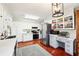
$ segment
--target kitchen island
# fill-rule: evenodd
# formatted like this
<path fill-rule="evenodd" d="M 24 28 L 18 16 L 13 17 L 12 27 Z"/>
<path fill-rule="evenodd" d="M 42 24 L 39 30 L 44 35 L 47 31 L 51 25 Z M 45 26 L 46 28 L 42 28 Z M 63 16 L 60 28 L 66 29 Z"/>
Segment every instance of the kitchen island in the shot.
<path fill-rule="evenodd" d="M 0 40 L 0 56 L 13 56 L 14 54 L 15 47 L 16 43 L 16 38 L 14 38 L 10 39 Z"/>

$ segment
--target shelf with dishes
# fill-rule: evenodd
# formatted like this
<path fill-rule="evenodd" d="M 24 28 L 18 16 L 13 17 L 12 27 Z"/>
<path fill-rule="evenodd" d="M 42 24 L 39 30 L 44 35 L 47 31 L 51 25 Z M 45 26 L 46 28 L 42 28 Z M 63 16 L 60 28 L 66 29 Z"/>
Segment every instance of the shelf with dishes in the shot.
<path fill-rule="evenodd" d="M 68 17 L 63 17 L 53 20 L 52 21 L 52 25 L 53 23 L 52 28 L 55 27 L 53 25 L 57 26 L 53 29 L 74 29 L 74 20 L 72 16 L 66 16 Z"/>

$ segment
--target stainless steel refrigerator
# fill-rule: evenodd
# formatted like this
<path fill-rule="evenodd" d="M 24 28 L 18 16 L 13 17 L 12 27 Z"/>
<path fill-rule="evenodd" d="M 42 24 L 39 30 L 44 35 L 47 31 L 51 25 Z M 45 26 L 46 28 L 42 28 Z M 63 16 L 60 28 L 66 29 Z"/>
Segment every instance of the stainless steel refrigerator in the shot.
<path fill-rule="evenodd" d="M 50 40 L 49 36 L 51 29 L 51 24 L 44 23 L 42 29 L 43 32 L 42 33 L 43 38 L 42 39 L 42 43 L 46 45 L 49 45 L 49 40 Z"/>

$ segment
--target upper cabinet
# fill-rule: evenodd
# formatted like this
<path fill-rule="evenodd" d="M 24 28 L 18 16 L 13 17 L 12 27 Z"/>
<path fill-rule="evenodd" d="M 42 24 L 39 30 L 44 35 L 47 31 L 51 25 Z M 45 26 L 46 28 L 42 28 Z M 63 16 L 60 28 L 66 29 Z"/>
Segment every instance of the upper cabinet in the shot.
<path fill-rule="evenodd" d="M 72 15 L 65 17 L 64 16 L 54 20 L 52 20 L 52 25 L 55 25 L 51 28 L 58 29 L 74 29 L 74 20 Z M 55 22 L 54 23 L 54 21 L 55 21 Z"/>

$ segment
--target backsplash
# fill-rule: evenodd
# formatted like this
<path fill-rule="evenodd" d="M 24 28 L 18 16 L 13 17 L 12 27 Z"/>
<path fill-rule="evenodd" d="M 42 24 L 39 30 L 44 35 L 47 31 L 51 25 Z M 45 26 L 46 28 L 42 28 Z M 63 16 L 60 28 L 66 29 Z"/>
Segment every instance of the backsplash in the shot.
<path fill-rule="evenodd" d="M 74 38 L 75 40 L 76 36 L 76 30 L 70 29 L 71 30 L 67 29 L 59 29 L 60 32 L 64 31 L 62 32 L 68 32 L 70 34 L 70 38 Z"/>

